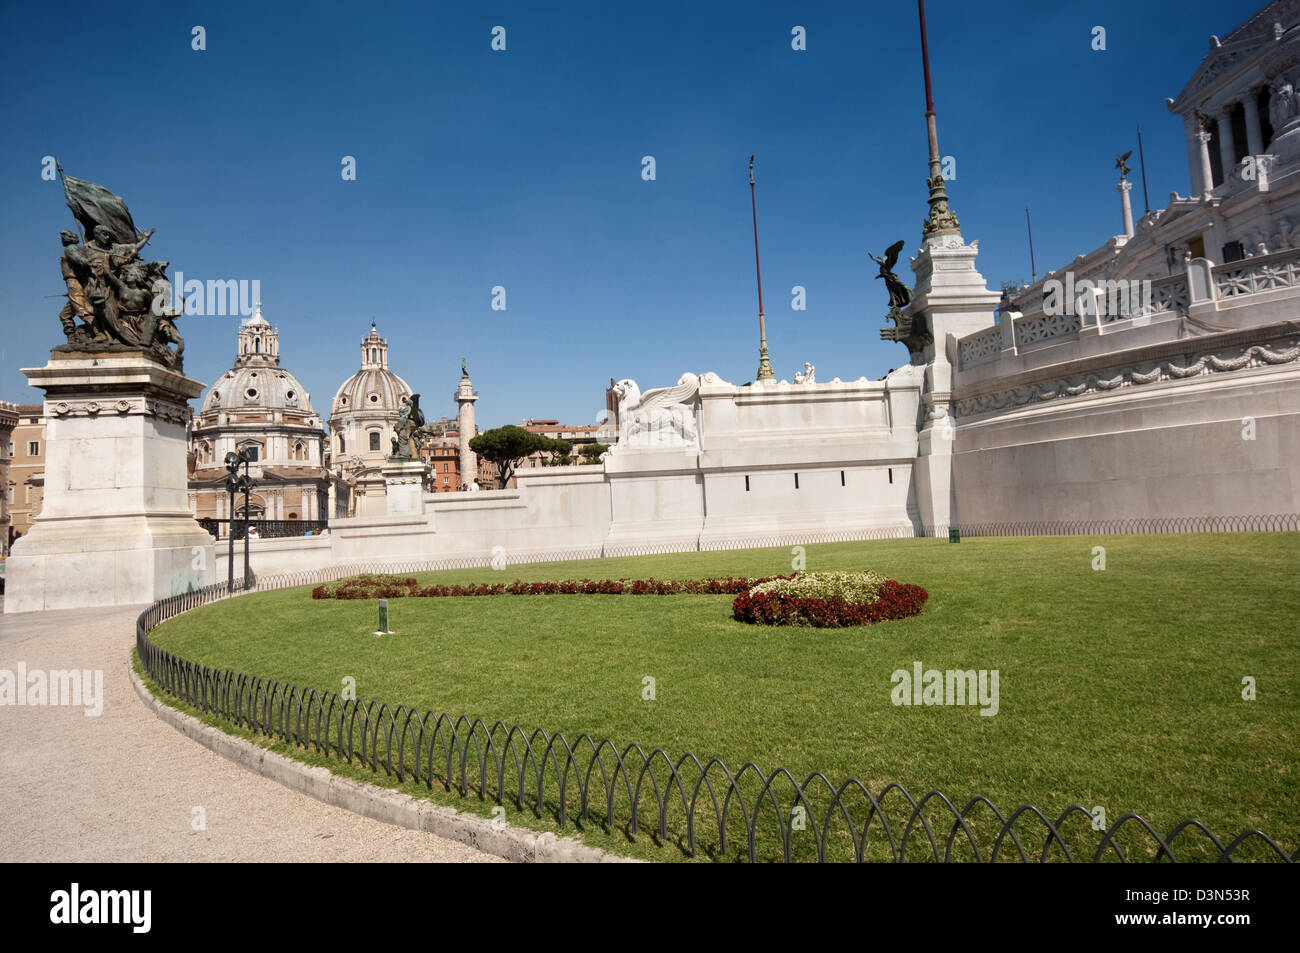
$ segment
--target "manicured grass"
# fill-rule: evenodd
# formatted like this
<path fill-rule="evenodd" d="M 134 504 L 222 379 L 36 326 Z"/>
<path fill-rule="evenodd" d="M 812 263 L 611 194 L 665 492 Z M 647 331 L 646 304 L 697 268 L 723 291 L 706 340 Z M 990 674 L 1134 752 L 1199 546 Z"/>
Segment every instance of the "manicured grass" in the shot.
<path fill-rule="evenodd" d="M 1184 817 L 1198 817 L 1226 841 L 1248 827 L 1262 828 L 1291 852 L 1300 844 L 1296 790 L 1300 775 L 1300 646 L 1298 642 L 1300 534 L 1179 536 L 879 541 L 806 547 L 807 570 L 867 569 L 927 588 L 931 597 L 922 616 L 867 628 L 830 630 L 760 628 L 733 621 L 728 596 L 510 596 L 390 600 L 394 636 L 375 637 L 376 602 L 309 599 L 310 587 L 244 597 L 187 613 L 155 631 L 157 645 L 196 661 L 334 691 L 352 676 L 360 697 L 564 732 L 571 741 L 583 732 L 618 744 L 722 758 L 734 771 L 750 760 L 767 772 L 782 765 L 800 779 L 819 769 L 835 783 L 857 776 L 876 794 L 891 780 L 918 796 L 936 787 L 960 807 L 977 794 L 989 797 L 1005 814 L 1029 802 L 1053 819 L 1071 804 L 1104 808 L 1109 823 L 1136 811 L 1163 834 Z M 427 574 L 441 583 L 576 578 L 692 578 L 789 573 L 791 549 L 766 549 L 549 564 Z M 890 675 L 918 661 L 928 668 L 999 671 L 999 714 L 981 717 L 979 707 L 895 706 Z M 583 827 L 588 842 L 645 857 L 680 860 L 681 850 L 651 844 L 644 810 L 641 836 Z M 1078 816 L 1066 825 L 1075 854 L 1090 854 L 1100 839 Z M 1186 837 L 1177 842 L 1180 860 L 1210 855 Z M 512 805 L 510 820 L 552 830 L 548 817 L 518 817 Z M 1256 680 L 1258 700 L 1241 699 L 1246 675 Z M 1105 546 L 1106 570 L 1094 571 L 1094 546 Z M 679 807 L 668 839 L 679 844 L 683 826 Z M 697 833 L 707 856 L 710 813 Z M 645 676 L 654 678 L 655 700 L 642 699 Z M 1129 838 L 1125 848 L 1142 854 L 1142 839 Z M 946 834 L 942 811 L 928 814 Z M 1269 855 L 1251 848 L 1241 859 Z"/>

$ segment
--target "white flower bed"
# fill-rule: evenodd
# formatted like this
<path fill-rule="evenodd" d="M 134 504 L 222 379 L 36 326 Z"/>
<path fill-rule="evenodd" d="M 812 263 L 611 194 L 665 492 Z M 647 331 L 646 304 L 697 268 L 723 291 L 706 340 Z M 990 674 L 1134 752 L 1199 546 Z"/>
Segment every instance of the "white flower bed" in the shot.
<path fill-rule="evenodd" d="M 871 603 L 876 601 L 886 578 L 870 571 L 832 572 L 798 573 L 793 579 L 778 579 L 760 584 L 750 589 L 749 594 L 771 593 L 796 598 L 813 598 L 822 599 L 839 596 L 851 604 Z"/>

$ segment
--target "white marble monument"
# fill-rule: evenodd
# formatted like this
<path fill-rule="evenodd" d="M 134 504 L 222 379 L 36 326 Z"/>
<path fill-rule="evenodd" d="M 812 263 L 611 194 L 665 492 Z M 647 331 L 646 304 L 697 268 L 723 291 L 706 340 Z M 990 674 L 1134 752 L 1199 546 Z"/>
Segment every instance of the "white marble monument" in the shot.
<path fill-rule="evenodd" d="M 218 582 L 213 539 L 190 515 L 187 504 L 186 465 L 188 399 L 199 396 L 204 385 L 139 353 L 116 351 L 71 353 L 55 351 L 45 367 L 23 369 L 31 385 L 44 389 L 47 449 L 44 507 L 29 533 L 15 544 L 6 569 L 5 613 L 146 603 Z"/>

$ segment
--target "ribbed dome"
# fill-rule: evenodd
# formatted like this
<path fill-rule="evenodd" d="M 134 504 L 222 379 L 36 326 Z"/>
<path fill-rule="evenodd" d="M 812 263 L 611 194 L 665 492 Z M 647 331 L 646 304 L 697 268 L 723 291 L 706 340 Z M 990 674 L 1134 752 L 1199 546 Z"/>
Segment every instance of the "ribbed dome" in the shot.
<path fill-rule="evenodd" d="M 342 384 L 334 397 L 331 409 L 331 416 L 371 412 L 397 412 L 400 408 L 401 397 L 412 395 L 412 389 L 402 378 L 386 368 L 380 367 L 367 367 L 357 372 Z"/>
<path fill-rule="evenodd" d="M 292 409 L 313 414 L 309 395 L 291 373 L 277 366 L 243 366 L 231 369 L 211 387 L 203 402 L 201 413 L 217 410 Z"/>
<path fill-rule="evenodd" d="M 237 354 L 234 366 L 210 388 L 203 402 L 201 413 L 218 410 L 290 409 L 309 414 L 313 412 L 308 394 L 293 375 L 280 366 L 278 333 L 264 318 L 259 300 L 255 315 L 241 324 L 237 332 Z"/>
<path fill-rule="evenodd" d="M 401 397 L 412 395 L 412 390 L 403 379 L 388 369 L 387 343 L 378 333 L 373 321 L 371 332 L 361 343 L 361 369 L 342 384 L 335 395 L 331 409 L 331 417 L 342 415 L 371 413 L 395 415 L 400 409 Z"/>

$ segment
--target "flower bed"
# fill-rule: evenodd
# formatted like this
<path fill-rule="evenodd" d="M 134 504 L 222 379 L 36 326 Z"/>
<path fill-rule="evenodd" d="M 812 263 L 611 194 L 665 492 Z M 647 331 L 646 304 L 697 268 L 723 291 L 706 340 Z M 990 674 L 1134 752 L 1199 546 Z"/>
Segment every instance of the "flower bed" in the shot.
<path fill-rule="evenodd" d="M 312 599 L 372 599 L 377 598 L 581 594 L 624 595 L 665 595 L 684 594 L 728 595 L 748 592 L 755 586 L 790 577 L 769 577 L 749 579 L 743 577 L 699 580 L 628 580 L 624 579 L 547 581 L 465 585 L 433 585 L 421 587 L 415 578 L 365 574 L 318 586 L 312 592 Z"/>
<path fill-rule="evenodd" d="M 761 625 L 787 625 L 824 628 L 859 626 L 917 615 L 921 612 L 928 597 L 927 591 L 916 585 L 899 583 L 868 572 L 856 573 L 810 573 L 761 583 L 738 595 L 733 604 L 733 616 L 739 621 Z"/>

